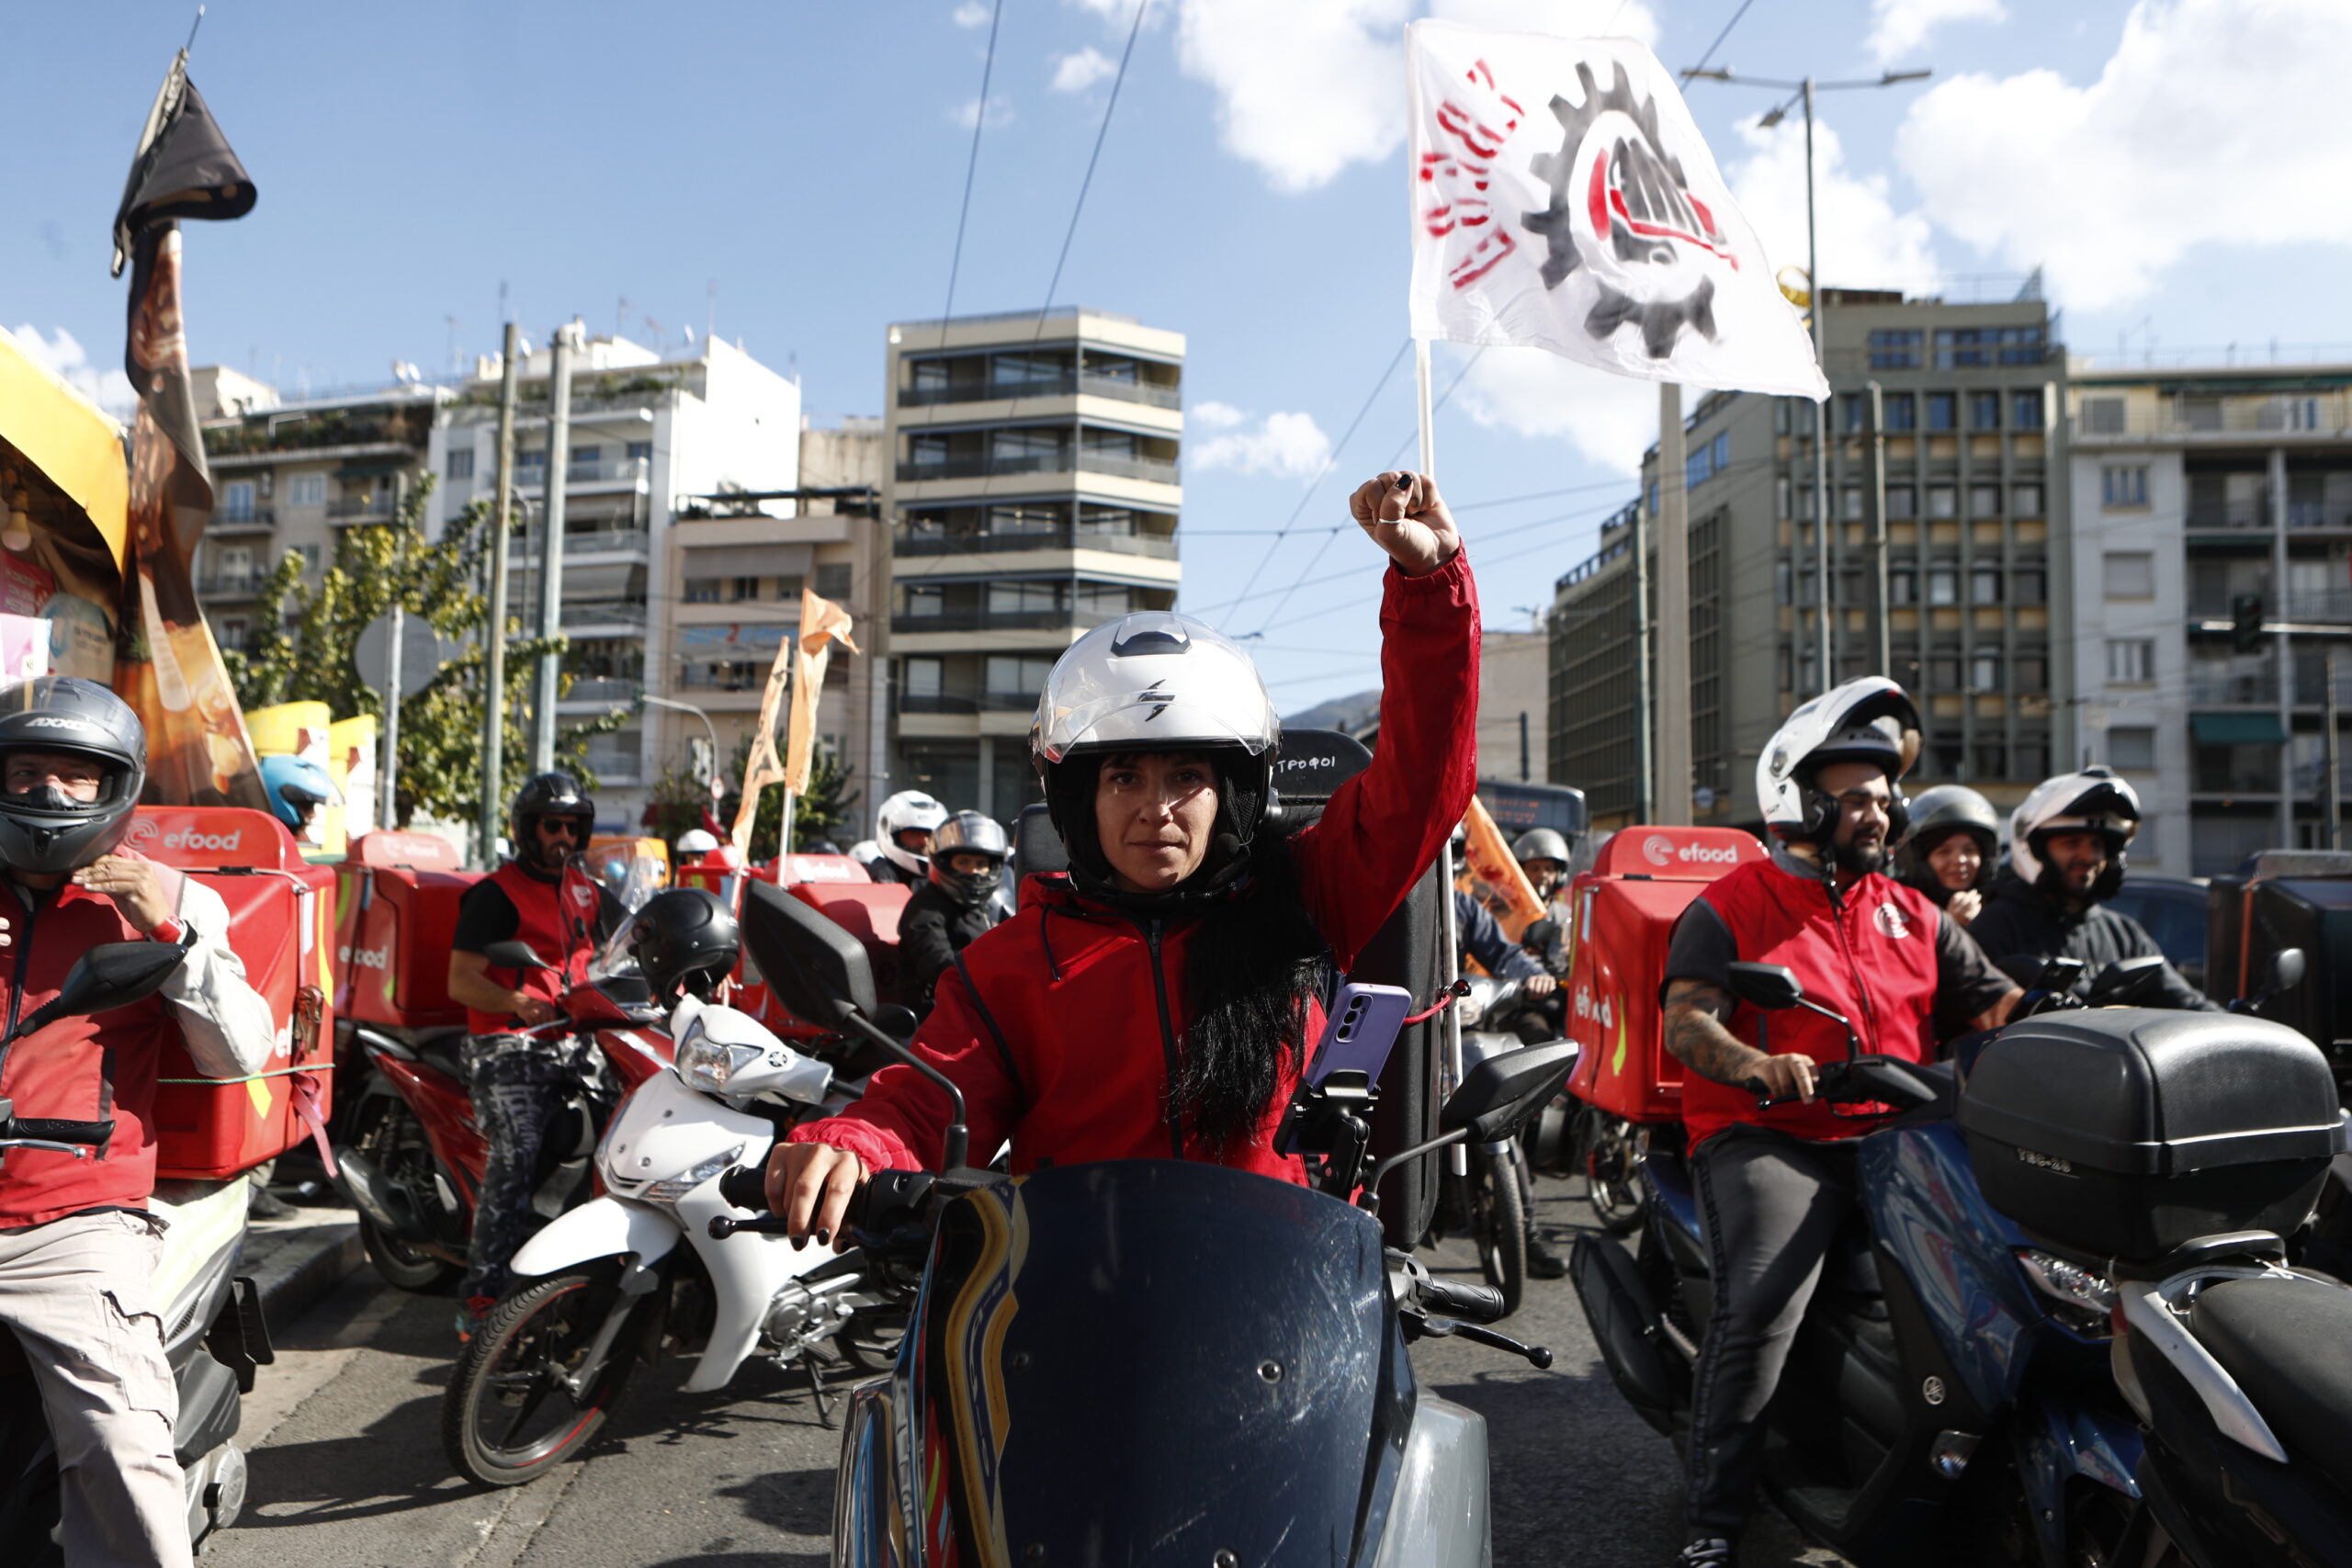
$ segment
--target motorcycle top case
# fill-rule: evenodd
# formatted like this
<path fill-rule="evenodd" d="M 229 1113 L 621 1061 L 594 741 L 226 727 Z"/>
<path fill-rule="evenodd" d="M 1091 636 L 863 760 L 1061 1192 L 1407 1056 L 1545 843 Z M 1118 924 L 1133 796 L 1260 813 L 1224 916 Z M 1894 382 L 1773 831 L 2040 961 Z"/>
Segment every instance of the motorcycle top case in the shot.
<path fill-rule="evenodd" d="M 2029 1232 L 2065 1250 L 2100 1259 L 2153 1260 L 2199 1236 L 2241 1230 L 2290 1234 L 2310 1214 L 2333 1156 L 2346 1146 L 2335 1083 L 2323 1055 L 2309 1040 L 2282 1025 L 2245 1016 L 2139 1009 L 2068 1010 L 2013 1023 L 1984 1048 L 1968 1073 L 1957 1113 L 1986 1201 Z"/>
<path fill-rule="evenodd" d="M 335 868 L 306 863 L 295 839 L 269 814 L 241 808 L 141 807 L 123 840 L 126 847 L 204 884 L 222 898 L 231 915 L 230 944 L 243 964 L 248 981 L 268 1005 L 276 1041 L 262 1071 L 245 1079 L 216 1080 L 201 1076 L 176 1039 L 164 1049 L 154 1109 L 159 1179 L 221 1179 L 274 1158 L 305 1138 L 332 1111 L 331 911 Z"/>
<path fill-rule="evenodd" d="M 913 890 L 905 885 L 875 883 L 856 860 L 845 855 L 791 854 L 744 874 L 759 881 L 776 883 L 856 937 L 867 951 L 878 994 L 886 1000 L 897 998 L 899 920 Z M 743 984 L 732 1005 L 786 1039 L 804 1040 L 830 1032 L 791 1015 L 768 991 L 746 952 L 740 961 L 735 977 Z M 729 872 L 722 866 L 689 864 L 679 871 L 680 885 L 705 887 L 722 896 Z"/>
<path fill-rule="evenodd" d="M 401 1029 L 462 1027 L 466 1013 L 447 993 L 448 958 L 461 898 L 481 874 L 461 871 L 456 849 L 437 835 L 379 829 L 353 840 L 338 878 L 335 937 L 337 1014 L 358 1021 Z"/>
<path fill-rule="evenodd" d="M 1659 994 L 1670 933 L 1678 918 L 1709 884 L 1740 864 L 1766 858 L 1767 851 L 1752 835 L 1731 829 L 1635 826 L 1621 830 L 1601 849 L 1591 870 L 1576 878 L 1571 897 L 1575 925 L 1566 1034 L 1584 1047 L 1569 1089 L 1612 1114 L 1635 1122 L 1672 1122 L 1679 1119 L 1683 1068 L 1663 1048 Z"/>

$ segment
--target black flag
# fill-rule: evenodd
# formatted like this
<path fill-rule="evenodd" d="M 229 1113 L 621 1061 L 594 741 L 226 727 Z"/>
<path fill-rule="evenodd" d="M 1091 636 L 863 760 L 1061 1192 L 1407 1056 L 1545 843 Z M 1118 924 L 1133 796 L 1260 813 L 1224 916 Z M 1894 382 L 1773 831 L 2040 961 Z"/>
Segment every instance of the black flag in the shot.
<path fill-rule="evenodd" d="M 234 220 L 252 211 L 256 189 L 186 71 L 187 51 L 177 55 L 153 106 L 135 156 L 114 222 L 111 276 L 120 276 L 139 231 L 152 223 L 176 219 Z"/>

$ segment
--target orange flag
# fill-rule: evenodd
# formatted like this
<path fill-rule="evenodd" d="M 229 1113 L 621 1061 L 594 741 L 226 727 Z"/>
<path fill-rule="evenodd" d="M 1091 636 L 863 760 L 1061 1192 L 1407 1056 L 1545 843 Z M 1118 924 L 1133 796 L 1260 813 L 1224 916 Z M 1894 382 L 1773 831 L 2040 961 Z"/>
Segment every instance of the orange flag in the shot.
<path fill-rule="evenodd" d="M 797 642 L 797 672 L 793 691 L 783 776 L 786 790 L 797 795 L 806 791 L 810 777 L 818 704 L 833 642 L 838 641 L 854 652 L 858 651 L 851 637 L 852 618 L 842 607 L 803 588 L 801 625 Z"/>
<path fill-rule="evenodd" d="M 1526 926 L 1545 914 L 1544 907 L 1511 852 L 1509 844 L 1483 803 L 1474 795 L 1465 820 L 1468 861 L 1474 874 L 1505 897 L 1507 909 L 1498 912 L 1498 922 L 1507 937 L 1516 942 Z"/>

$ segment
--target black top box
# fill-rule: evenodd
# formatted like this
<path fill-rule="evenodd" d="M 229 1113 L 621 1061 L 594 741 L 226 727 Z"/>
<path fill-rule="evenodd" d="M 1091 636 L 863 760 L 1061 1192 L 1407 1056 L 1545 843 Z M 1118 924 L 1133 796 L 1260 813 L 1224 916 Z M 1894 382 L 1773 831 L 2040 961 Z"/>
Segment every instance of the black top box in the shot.
<path fill-rule="evenodd" d="M 1957 1114 L 1987 1201 L 2027 1231 L 2064 1249 L 2098 1258 L 2154 1259 L 2199 1236 L 2242 1230 L 2290 1232 L 2308 1218 L 2331 1157 L 2346 1145 L 2334 1077 L 2320 1049 L 2290 1028 L 2252 1017 L 2135 1009 L 2068 1010 L 2010 1026 L 1978 1056 L 1964 1085 Z"/>

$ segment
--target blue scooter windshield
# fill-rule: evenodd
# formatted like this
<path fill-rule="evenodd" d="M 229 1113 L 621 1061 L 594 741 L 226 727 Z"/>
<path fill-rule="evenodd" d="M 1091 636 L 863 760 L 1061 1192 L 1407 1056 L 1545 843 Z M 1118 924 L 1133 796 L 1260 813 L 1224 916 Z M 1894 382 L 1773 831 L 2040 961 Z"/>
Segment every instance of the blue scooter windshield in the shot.
<path fill-rule="evenodd" d="M 1372 1216 L 1307 1189 L 1217 1167 L 1177 1162 L 1121 1162 L 1046 1170 L 971 1193 L 943 1213 L 918 1347 L 925 1452 L 918 1472 L 949 1482 L 928 1499 L 933 1533 L 950 1497 L 963 1563 L 1350 1562 L 1363 1560 L 1392 1492 L 1412 1402 L 1409 1366 L 1386 1302 L 1381 1232 Z"/>

